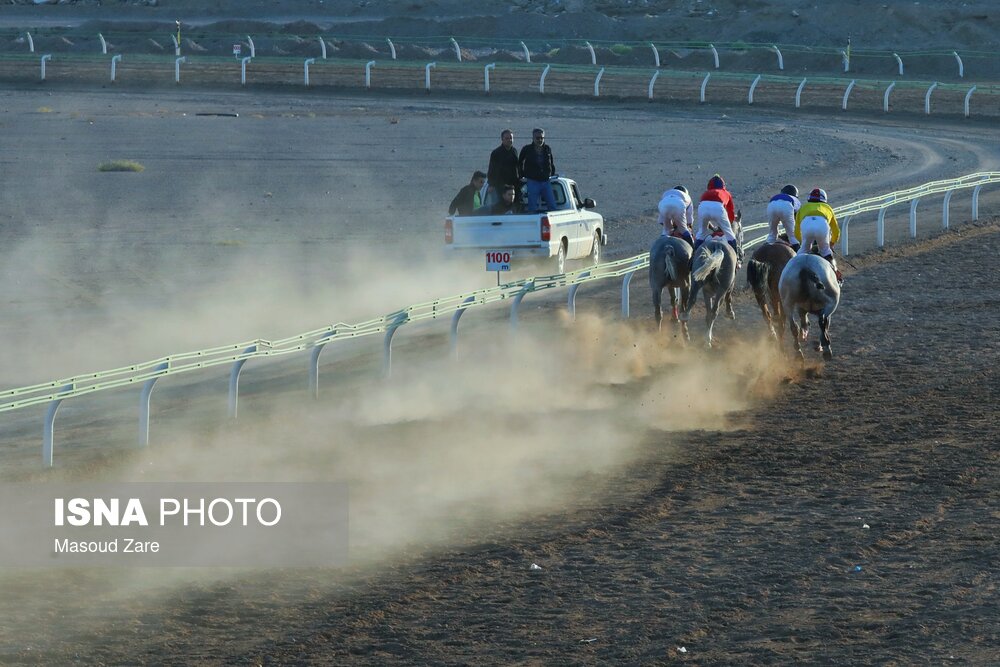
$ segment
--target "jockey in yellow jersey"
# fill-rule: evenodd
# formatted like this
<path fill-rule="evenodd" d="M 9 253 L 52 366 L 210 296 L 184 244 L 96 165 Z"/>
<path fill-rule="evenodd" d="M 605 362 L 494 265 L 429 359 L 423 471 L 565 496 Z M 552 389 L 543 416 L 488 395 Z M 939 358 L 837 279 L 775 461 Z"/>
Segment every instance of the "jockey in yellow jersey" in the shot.
<path fill-rule="evenodd" d="M 807 202 L 802 204 L 795 215 L 795 237 L 799 240 L 800 244 L 797 254 L 809 253 L 813 242 L 817 244 L 819 254 L 831 264 L 839 282 L 843 281 L 842 274 L 835 262 L 831 245 L 837 242 L 840 234 L 839 225 L 832 209 L 827 202 L 827 194 L 823 189 L 815 188 L 810 192 Z"/>

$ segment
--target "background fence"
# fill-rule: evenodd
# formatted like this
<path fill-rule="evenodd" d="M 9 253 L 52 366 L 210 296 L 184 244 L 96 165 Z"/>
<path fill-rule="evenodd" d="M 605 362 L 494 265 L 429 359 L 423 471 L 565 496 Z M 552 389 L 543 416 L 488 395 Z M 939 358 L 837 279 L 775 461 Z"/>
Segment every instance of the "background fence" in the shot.
<path fill-rule="evenodd" d="M 326 345 L 350 339 L 376 335 L 383 336 L 383 375 L 390 376 L 392 341 L 396 330 L 409 323 L 449 317 L 452 349 L 457 344 L 460 318 L 467 310 L 501 302 L 510 302 L 510 327 L 516 331 L 518 324 L 518 309 L 523 299 L 531 294 L 564 287 L 568 288 L 567 306 L 571 316 L 575 316 L 576 292 L 582 284 L 622 277 L 622 317 L 629 317 L 630 283 L 635 273 L 650 266 L 647 253 L 562 274 L 535 277 L 413 305 L 385 315 L 355 324 L 339 323 L 278 340 L 255 339 L 207 349 L 164 357 L 139 364 L 12 389 L 0 392 L 0 413 L 43 404 L 47 405 L 43 428 L 43 465 L 53 465 L 55 417 L 62 400 L 121 387 L 141 387 L 139 401 L 139 447 L 149 443 L 149 411 L 153 387 L 159 379 L 217 366 L 229 366 L 229 416 L 235 419 L 238 413 L 239 380 L 244 364 L 251 360 L 309 352 L 309 387 L 315 396 L 319 389 L 319 358 Z M 950 202 L 954 191 L 972 189 L 972 219 L 979 218 L 978 199 L 983 185 L 1000 182 L 1000 172 L 980 172 L 953 179 L 937 181 L 851 203 L 834 209 L 842 228 L 841 248 L 847 255 L 850 222 L 863 213 L 877 211 L 877 244 L 884 245 L 884 222 L 886 211 L 893 206 L 910 201 L 910 236 L 916 237 L 916 210 L 921 198 L 943 193 L 942 228 L 948 229 Z M 766 230 L 767 222 L 745 226 L 744 233 Z M 747 250 L 765 239 L 764 234 L 744 243 Z"/>

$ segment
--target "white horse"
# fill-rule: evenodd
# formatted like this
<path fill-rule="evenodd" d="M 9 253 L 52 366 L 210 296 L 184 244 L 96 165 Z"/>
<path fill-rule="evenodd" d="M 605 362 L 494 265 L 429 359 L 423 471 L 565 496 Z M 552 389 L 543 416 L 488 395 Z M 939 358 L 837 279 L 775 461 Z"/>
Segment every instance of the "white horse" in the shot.
<path fill-rule="evenodd" d="M 656 322 L 659 331 L 661 329 L 662 313 L 662 292 L 665 286 L 669 291 L 673 321 L 679 321 L 678 299 L 674 289 L 680 292 L 680 308 L 684 307 L 688 297 L 690 286 L 690 265 L 692 254 L 691 245 L 682 239 L 669 236 L 661 236 L 653 244 L 650 250 L 649 278 Z M 686 321 L 680 321 L 681 333 L 685 339 L 689 340 Z"/>
<path fill-rule="evenodd" d="M 805 359 L 800 345 L 808 336 L 808 314 L 817 315 L 820 327 L 820 346 L 824 359 L 830 360 L 833 356 L 829 332 L 830 318 L 838 306 L 840 297 L 840 289 L 832 265 L 824 258 L 811 254 L 801 254 L 794 257 L 787 263 L 781 274 L 778 287 L 781 300 L 790 328 L 795 350 L 801 360 Z"/>

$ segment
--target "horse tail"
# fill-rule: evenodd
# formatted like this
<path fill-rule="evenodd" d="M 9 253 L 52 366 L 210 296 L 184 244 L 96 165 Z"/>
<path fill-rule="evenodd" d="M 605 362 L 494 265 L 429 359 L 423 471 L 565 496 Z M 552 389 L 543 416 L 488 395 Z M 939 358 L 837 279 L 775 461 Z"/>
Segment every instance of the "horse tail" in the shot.
<path fill-rule="evenodd" d="M 675 274 L 675 248 L 671 245 L 667 245 L 665 249 L 665 259 L 664 274 L 667 279 L 667 282 L 671 283 L 676 282 L 678 277 Z"/>
<path fill-rule="evenodd" d="M 725 252 L 721 249 L 717 248 L 711 252 L 707 260 L 692 273 L 692 278 L 700 282 L 704 281 L 712 272 L 717 270 L 721 265 L 725 256 Z"/>
<path fill-rule="evenodd" d="M 747 283 L 749 287 L 753 289 L 754 293 L 763 293 L 767 290 L 770 272 L 770 264 L 752 259 L 748 262 L 747 269 Z"/>

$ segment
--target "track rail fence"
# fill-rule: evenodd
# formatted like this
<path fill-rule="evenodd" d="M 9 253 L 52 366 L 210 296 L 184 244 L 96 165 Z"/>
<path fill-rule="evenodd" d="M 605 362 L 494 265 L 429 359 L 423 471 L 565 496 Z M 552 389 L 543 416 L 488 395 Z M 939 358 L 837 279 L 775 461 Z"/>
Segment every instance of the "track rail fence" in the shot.
<path fill-rule="evenodd" d="M 55 418 L 62 401 L 102 391 L 140 386 L 138 447 L 148 446 L 151 395 L 155 384 L 159 379 L 219 366 L 230 367 L 229 416 L 235 420 L 238 413 L 239 379 L 243 366 L 249 361 L 309 352 L 309 388 L 315 396 L 319 390 L 319 359 L 326 345 L 352 339 L 378 335 L 383 336 L 383 376 L 391 376 L 392 337 L 401 326 L 411 323 L 451 317 L 450 336 L 452 350 L 457 344 L 460 317 L 468 310 L 500 302 L 510 302 L 509 320 L 511 331 L 517 331 L 519 305 L 530 294 L 568 287 L 567 308 L 575 316 L 575 298 L 581 284 L 621 277 L 621 311 L 624 318 L 629 318 L 630 284 L 635 272 L 649 267 L 649 254 L 644 254 L 604 263 L 567 273 L 532 277 L 497 286 L 416 304 L 357 324 L 339 323 L 278 340 L 255 339 L 197 351 L 173 355 L 133 365 L 0 391 L 0 413 L 47 404 L 43 427 L 43 466 L 53 466 Z M 842 224 L 841 246 L 843 254 L 848 255 L 848 233 L 851 220 L 860 214 L 877 211 L 877 245 L 884 246 L 884 222 L 886 211 L 893 206 L 910 201 L 910 235 L 916 237 L 916 209 L 921 198 L 944 193 L 942 227 L 948 229 L 950 201 L 955 190 L 972 189 L 972 219 L 979 219 L 978 197 L 983 186 L 1000 182 L 1000 172 L 980 172 L 953 179 L 934 181 L 911 188 L 857 201 L 834 209 Z M 768 222 L 745 225 L 744 233 L 765 230 Z M 762 235 L 744 243 L 747 250 L 767 237 Z"/>

